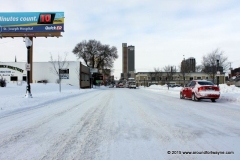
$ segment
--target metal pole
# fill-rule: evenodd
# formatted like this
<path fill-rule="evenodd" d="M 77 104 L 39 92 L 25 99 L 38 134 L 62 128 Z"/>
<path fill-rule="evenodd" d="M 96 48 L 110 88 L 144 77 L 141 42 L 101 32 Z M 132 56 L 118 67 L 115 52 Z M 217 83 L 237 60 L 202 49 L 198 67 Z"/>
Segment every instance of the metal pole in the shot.
<path fill-rule="evenodd" d="M 27 96 L 28 96 L 32 97 L 30 83 L 30 70 L 28 70 L 27 73 L 27 94 L 26 92 Z M 28 46 L 27 49 L 27 63 L 30 64 L 30 46 Z"/>

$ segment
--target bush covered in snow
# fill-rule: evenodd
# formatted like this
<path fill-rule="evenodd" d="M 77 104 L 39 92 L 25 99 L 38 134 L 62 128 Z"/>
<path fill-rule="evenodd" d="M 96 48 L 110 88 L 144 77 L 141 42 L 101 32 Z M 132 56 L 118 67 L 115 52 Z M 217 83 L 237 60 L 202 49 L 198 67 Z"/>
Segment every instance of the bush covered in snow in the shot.
<path fill-rule="evenodd" d="M 2 78 L 0 80 L 0 86 L 2 87 L 6 87 L 6 80 Z"/>

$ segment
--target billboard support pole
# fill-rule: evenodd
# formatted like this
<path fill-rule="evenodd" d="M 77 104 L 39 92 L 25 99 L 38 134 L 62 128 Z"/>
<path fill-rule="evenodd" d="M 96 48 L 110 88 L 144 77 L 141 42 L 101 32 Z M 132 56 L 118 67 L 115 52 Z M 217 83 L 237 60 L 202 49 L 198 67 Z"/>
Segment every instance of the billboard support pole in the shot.
<path fill-rule="evenodd" d="M 25 68 L 29 68 L 27 70 L 27 87 L 26 87 L 27 89 L 25 97 L 28 98 L 32 98 L 30 83 L 31 83 L 30 80 L 30 76 L 32 71 L 31 70 L 32 66 L 30 63 L 31 63 L 31 62 L 30 58 L 31 60 L 30 50 L 32 45 L 32 41 L 28 38 L 26 38 L 25 41 L 26 46 L 27 50 L 27 63 L 28 67 Z M 29 65 L 29 63 L 30 64 L 30 68 Z"/>
<path fill-rule="evenodd" d="M 32 75 L 33 71 L 33 37 L 29 37 L 29 38 L 32 42 L 32 45 L 29 50 L 29 56 L 30 70 L 31 71 L 30 74 L 30 83 L 33 83 L 33 78 L 32 80 L 33 75 L 32 77 L 33 73 Z"/>

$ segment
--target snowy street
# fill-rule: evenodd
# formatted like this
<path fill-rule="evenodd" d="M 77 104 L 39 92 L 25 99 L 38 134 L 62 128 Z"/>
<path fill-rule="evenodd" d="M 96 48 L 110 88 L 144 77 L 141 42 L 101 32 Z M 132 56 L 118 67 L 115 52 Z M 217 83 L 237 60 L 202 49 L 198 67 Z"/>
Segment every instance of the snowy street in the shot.
<path fill-rule="evenodd" d="M 143 88 L 139 89 L 115 88 L 110 88 L 102 87 L 93 89 L 88 92 L 81 92 L 81 94 L 71 93 L 75 96 L 67 96 L 64 98 L 45 102 L 40 105 L 34 105 L 34 101 L 32 107 L 27 107 L 23 109 L 14 109 L 4 112 L 4 108 L 0 112 L 0 159 L 40 159 L 74 159 L 85 160 L 89 159 L 106 160 L 130 160 L 189 159 L 238 159 L 240 155 L 240 103 L 232 103 L 219 99 L 215 104 L 208 100 L 202 100 L 198 102 L 180 99 L 178 94 L 167 94 L 164 92 L 158 92 Z M 20 98 L 19 103 L 23 99 L 25 104 L 34 100 L 38 99 L 38 94 L 33 94 L 34 98 L 28 99 Z M 189 152 L 198 152 L 194 154 Z"/>

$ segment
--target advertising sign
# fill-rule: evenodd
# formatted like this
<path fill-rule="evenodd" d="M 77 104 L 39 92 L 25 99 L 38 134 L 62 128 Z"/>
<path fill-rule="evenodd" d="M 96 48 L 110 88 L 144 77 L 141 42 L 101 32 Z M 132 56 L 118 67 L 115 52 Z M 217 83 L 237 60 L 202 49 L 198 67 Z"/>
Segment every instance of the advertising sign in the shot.
<path fill-rule="evenodd" d="M 60 74 L 60 79 L 69 79 L 69 74 Z"/>
<path fill-rule="evenodd" d="M 37 32 L 64 32 L 64 12 L 0 12 L 0 33 L 18 33 Z"/>
<path fill-rule="evenodd" d="M 69 79 L 69 69 L 59 69 L 60 79 Z"/>

